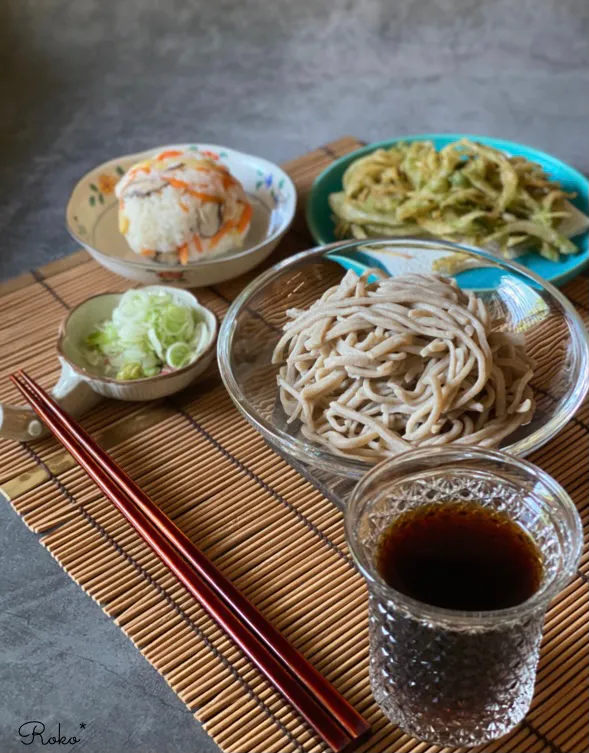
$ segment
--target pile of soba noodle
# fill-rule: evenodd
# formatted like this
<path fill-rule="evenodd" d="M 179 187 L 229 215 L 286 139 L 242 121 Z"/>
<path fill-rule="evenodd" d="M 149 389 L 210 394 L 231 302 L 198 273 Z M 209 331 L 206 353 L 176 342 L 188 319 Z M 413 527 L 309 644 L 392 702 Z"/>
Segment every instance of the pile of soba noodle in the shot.
<path fill-rule="evenodd" d="M 379 273 L 371 269 L 360 277 L 350 270 L 338 285 L 329 289 L 307 309 L 290 309 L 283 334 L 274 351 L 273 363 L 282 363 L 278 377 L 281 403 L 291 422 L 300 419 L 304 436 L 340 454 L 374 462 L 414 447 L 452 443 L 494 447 L 521 425 L 530 422 L 535 407 L 530 384 L 534 363 L 525 353 L 522 336 L 494 330 L 501 322 L 493 321 L 484 303 L 474 293 L 462 291 L 452 279 L 432 275 L 410 274 L 368 283 L 369 276 Z"/>

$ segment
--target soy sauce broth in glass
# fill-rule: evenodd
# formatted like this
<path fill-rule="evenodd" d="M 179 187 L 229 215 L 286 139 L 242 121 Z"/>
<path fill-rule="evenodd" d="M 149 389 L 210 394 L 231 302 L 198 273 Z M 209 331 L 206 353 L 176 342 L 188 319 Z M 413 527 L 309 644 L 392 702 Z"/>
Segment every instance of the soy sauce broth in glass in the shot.
<path fill-rule="evenodd" d="M 369 596 L 370 676 L 373 695 L 386 716 L 412 736 L 438 745 L 475 746 L 504 735 L 523 719 L 531 703 L 545 611 L 551 599 L 564 587 L 577 567 L 583 543 L 580 517 L 570 497 L 552 478 L 531 464 L 497 451 L 470 448 L 430 447 L 409 452 L 376 466 L 356 485 L 345 510 L 346 537 L 355 563 L 366 580 Z"/>
<path fill-rule="evenodd" d="M 451 501 L 417 507 L 401 515 L 381 534 L 376 554 L 376 566 L 383 580 L 394 589 L 423 603 L 448 609 L 467 611 L 482 611 L 502 609 L 523 603 L 535 593 L 541 583 L 543 568 L 541 555 L 531 536 L 506 514 L 477 504 Z"/>

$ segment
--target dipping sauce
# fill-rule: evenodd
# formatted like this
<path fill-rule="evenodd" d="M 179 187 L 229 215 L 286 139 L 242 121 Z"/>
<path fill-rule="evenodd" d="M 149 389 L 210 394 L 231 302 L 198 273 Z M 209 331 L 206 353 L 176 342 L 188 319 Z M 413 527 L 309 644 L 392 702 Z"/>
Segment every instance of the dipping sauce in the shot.
<path fill-rule="evenodd" d="M 376 561 L 378 572 L 388 585 L 405 595 L 429 605 L 463 611 L 484 611 L 508 608 L 524 602 L 538 590 L 543 576 L 542 559 L 534 541 L 522 528 L 505 514 L 471 503 L 450 502 L 423 506 L 400 515 L 382 534 L 377 548 Z"/>

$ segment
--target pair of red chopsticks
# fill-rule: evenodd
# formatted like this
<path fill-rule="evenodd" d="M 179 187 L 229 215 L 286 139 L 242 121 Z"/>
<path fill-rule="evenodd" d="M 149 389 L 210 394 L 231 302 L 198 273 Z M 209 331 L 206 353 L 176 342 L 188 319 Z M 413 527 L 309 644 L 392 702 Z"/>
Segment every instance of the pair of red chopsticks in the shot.
<path fill-rule="evenodd" d="M 22 370 L 10 377 L 38 415 L 106 496 L 125 517 L 143 539 L 217 623 L 300 714 L 320 737 L 336 752 L 351 749 L 370 732 L 370 725 L 304 658 L 152 501 L 79 424 L 63 411 L 39 385 Z"/>

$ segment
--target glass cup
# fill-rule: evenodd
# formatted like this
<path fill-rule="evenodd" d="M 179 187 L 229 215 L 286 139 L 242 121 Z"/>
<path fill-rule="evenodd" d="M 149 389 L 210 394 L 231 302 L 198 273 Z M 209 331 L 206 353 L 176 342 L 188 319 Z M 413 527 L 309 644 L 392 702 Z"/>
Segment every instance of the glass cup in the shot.
<path fill-rule="evenodd" d="M 356 486 L 345 512 L 346 535 L 352 555 L 367 583 L 369 594 L 370 676 L 373 695 L 386 716 L 410 735 L 439 745 L 472 746 L 503 736 L 525 716 L 532 700 L 544 616 L 549 603 L 576 571 L 582 548 L 582 529 L 579 515 L 570 497 L 551 477 L 532 464 L 500 452 L 468 448 L 427 448 L 404 454 L 375 466 Z M 391 588 L 380 576 L 375 565 L 378 537 L 399 515 L 424 504 L 467 501 L 505 513 L 527 531 L 535 543 L 543 559 L 544 575 L 539 588 L 528 600 L 516 606 L 494 611 L 468 612 L 445 609 L 421 603 Z"/>

